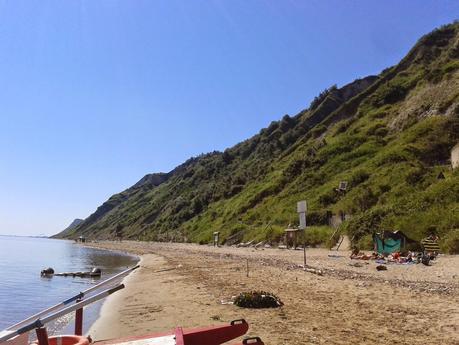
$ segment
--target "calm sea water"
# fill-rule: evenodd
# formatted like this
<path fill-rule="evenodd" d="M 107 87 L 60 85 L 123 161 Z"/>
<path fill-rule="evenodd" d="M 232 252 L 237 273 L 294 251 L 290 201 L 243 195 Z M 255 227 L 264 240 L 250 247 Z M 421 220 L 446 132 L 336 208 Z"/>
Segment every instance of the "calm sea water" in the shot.
<path fill-rule="evenodd" d="M 71 241 L 37 238 L 0 236 L 0 331 L 48 307 L 58 303 L 117 273 L 136 264 L 138 258 L 118 253 L 84 247 Z M 98 279 L 65 277 L 56 276 L 51 278 L 40 277 L 40 271 L 47 267 L 53 267 L 55 272 L 84 271 L 90 271 L 94 266 L 102 269 L 102 277 Z M 84 315 L 84 332 L 88 331 L 89 327 L 97 318 L 102 301 L 85 308 Z M 48 326 L 50 333 L 65 331 L 73 332 L 72 320 L 74 315 L 70 315 L 59 320 Z"/>

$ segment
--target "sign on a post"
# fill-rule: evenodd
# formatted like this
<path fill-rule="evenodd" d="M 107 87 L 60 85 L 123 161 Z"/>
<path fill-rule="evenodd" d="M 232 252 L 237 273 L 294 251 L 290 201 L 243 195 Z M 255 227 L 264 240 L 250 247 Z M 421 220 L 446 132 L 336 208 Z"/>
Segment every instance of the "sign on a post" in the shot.
<path fill-rule="evenodd" d="M 304 229 L 306 228 L 306 217 L 307 205 L 305 200 L 304 200 L 297 203 L 297 211 L 299 215 L 299 229 L 303 230 Z"/>
<path fill-rule="evenodd" d="M 305 200 L 298 202 L 297 205 L 297 212 L 300 213 L 305 213 L 307 210 L 307 205 Z"/>
<path fill-rule="evenodd" d="M 303 230 L 304 229 L 306 228 L 306 213 L 302 212 L 303 213 L 299 213 L 299 229 Z"/>

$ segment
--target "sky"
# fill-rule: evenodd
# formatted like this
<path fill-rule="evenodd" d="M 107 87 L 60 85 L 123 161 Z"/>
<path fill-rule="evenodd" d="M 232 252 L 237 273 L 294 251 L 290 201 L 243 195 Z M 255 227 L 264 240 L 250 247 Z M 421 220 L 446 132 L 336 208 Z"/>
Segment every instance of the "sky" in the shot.
<path fill-rule="evenodd" d="M 126 189 L 148 173 L 169 171 L 190 157 L 214 150 L 222 150 L 254 135 L 262 128 L 286 114 L 294 115 L 307 107 L 312 99 L 324 89 L 334 84 L 341 86 L 358 78 L 377 73 L 399 61 L 422 35 L 441 25 L 459 18 L 459 3 L 455 1 L 397 1 L 255 0 L 57 1 L 0 1 L 0 234 L 31 235 L 58 233 L 75 218 L 85 218 L 113 194 Z"/>

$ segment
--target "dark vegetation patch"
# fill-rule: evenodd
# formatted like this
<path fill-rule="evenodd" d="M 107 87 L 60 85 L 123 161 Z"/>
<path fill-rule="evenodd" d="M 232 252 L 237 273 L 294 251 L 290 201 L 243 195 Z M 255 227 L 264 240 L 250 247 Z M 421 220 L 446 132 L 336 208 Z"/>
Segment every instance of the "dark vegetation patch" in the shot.
<path fill-rule="evenodd" d="M 234 304 L 240 307 L 247 308 L 253 308 L 257 309 L 262 308 L 277 308 L 283 306 L 283 304 L 279 298 L 275 295 L 271 293 L 262 291 L 252 291 L 250 292 L 245 292 L 238 295 L 234 300 Z"/>

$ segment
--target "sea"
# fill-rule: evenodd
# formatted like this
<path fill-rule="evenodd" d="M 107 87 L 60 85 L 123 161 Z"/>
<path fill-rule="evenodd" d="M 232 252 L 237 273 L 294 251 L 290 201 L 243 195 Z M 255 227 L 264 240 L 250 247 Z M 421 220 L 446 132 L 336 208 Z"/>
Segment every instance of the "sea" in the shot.
<path fill-rule="evenodd" d="M 61 302 L 122 271 L 135 265 L 138 261 L 137 257 L 117 252 L 103 250 L 86 247 L 73 241 L 44 238 L 5 236 L 0 236 L 0 331 L 42 310 Z M 95 267 L 102 269 L 102 278 L 83 278 L 66 276 L 41 277 L 40 271 L 48 267 L 52 267 L 56 273 L 65 272 L 89 271 Z M 73 333 L 74 312 L 47 325 L 49 334 Z M 85 334 L 98 317 L 103 300 L 84 308 L 83 330 Z"/>

